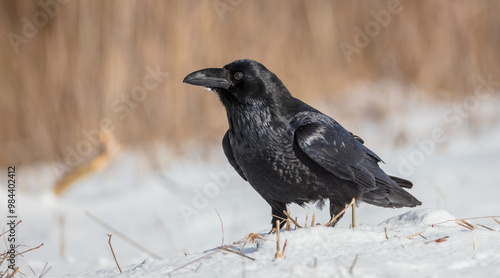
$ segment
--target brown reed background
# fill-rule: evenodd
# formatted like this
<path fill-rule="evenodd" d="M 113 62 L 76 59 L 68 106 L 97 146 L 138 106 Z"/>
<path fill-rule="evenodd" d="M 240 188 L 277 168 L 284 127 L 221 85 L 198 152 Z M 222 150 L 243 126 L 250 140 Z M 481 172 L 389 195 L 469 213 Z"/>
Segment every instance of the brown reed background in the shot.
<path fill-rule="evenodd" d="M 353 44 L 355 26 L 361 28 L 374 19 L 370 12 L 385 9 L 393 0 L 312 1 L 300 0 L 253 1 L 247 0 L 168 1 L 142 0 L 71 1 L 58 5 L 57 13 L 15 52 L 7 34 L 23 34 L 23 18 L 33 22 L 32 16 L 44 11 L 38 1 L 18 0 L 1 0 L 0 5 L 0 27 L 1 33 L 0 66 L 0 127 L 1 165 L 64 160 L 68 147 L 75 149 L 78 143 L 85 138 L 81 131 L 97 129 L 102 119 L 109 118 L 115 125 L 114 134 L 119 141 L 128 144 L 158 140 L 177 150 L 187 141 L 197 144 L 218 143 L 226 126 L 225 113 L 215 96 L 208 96 L 200 88 L 183 84 L 182 77 L 197 69 L 222 66 L 236 59 L 251 58 L 260 61 L 279 76 L 295 96 L 311 101 L 329 95 L 340 95 L 343 89 L 357 82 L 391 79 L 404 84 L 414 84 L 431 99 L 449 100 L 474 91 L 478 77 L 499 73 L 500 27 L 500 1 L 491 0 L 447 1 L 400 1 L 403 11 L 392 16 L 390 20 L 360 53 L 351 55 L 352 61 L 348 63 L 339 47 L 342 42 Z M 162 82 L 122 120 L 111 108 L 111 104 L 137 86 L 148 73 L 147 67 L 169 73 Z M 44 3 L 56 0 L 39 0 Z"/>

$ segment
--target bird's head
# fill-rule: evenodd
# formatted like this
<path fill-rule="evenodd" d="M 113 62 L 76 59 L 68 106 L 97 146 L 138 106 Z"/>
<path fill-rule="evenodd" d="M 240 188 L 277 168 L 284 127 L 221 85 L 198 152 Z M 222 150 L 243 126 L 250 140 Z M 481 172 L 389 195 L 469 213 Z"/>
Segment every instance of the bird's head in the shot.
<path fill-rule="evenodd" d="M 278 77 L 261 64 L 253 60 L 247 59 L 243 59 L 232 62 L 226 65 L 222 68 L 209 68 L 196 71 L 186 76 L 182 82 L 199 86 L 203 86 L 218 94 L 222 102 L 226 108 L 237 106 L 246 106 L 256 104 L 262 104 L 268 106 L 272 106 L 276 103 L 282 103 L 280 99 L 292 97 Z"/>

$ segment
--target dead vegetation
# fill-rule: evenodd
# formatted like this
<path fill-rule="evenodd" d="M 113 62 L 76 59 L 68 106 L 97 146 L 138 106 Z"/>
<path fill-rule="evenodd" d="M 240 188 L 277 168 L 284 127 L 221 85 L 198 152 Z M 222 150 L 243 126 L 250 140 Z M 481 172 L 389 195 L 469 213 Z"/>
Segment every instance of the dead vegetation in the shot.
<path fill-rule="evenodd" d="M 0 117 L 5 120 L 0 122 L 0 142 L 5 151 L 0 158 L 0 164 L 24 164 L 42 160 L 64 161 L 80 142 L 88 140 L 86 132 L 99 130 L 103 119 L 109 119 L 113 125 L 113 131 L 119 141 L 128 144 L 159 139 L 180 152 L 179 146 L 187 140 L 208 144 L 218 141 L 226 126 L 225 116 L 217 100 L 182 84 L 183 76 L 196 69 L 223 65 L 238 58 L 251 58 L 261 61 L 279 76 L 295 95 L 310 102 L 320 100 L 330 104 L 345 103 L 351 96 L 344 89 L 359 81 L 394 80 L 406 86 L 424 88 L 422 98 L 449 98 L 471 92 L 477 85 L 477 77 L 498 73 L 500 64 L 496 62 L 500 45 L 498 33 L 500 3 L 496 1 L 401 1 L 402 11 L 392 16 L 390 22 L 348 61 L 338 46 L 342 43 L 354 44 L 355 27 L 363 29 L 367 23 L 374 20 L 371 14 L 387 8 L 387 0 L 357 1 L 244 1 L 221 16 L 214 7 L 212 1 L 71 1 L 59 6 L 58 13 L 15 51 L 7 36 L 11 33 L 23 35 L 24 18 L 31 20 L 34 14 L 43 11 L 37 1 L 0 1 L 0 29 L 5 38 L 0 49 L 0 82 L 2 86 Z M 149 69 L 158 70 L 165 74 L 158 86 L 142 100 L 130 99 L 133 88 L 141 85 Z M 368 115 L 383 117 L 385 112 L 374 104 L 362 111 Z M 380 105 L 387 106 L 386 99 Z"/>
<path fill-rule="evenodd" d="M 10 265 L 9 258 L 12 258 L 12 255 L 16 259 L 16 257 L 20 257 L 27 253 L 31 252 L 38 249 L 44 245 L 43 243 L 35 247 L 29 248 L 23 251 L 18 250 L 22 246 L 19 244 L 17 244 L 14 249 L 15 255 L 10 254 L 8 251 L 10 248 L 6 238 L 4 238 L 5 244 L 5 248 L 6 248 L 4 252 L 0 253 L 0 266 L 6 270 L 0 270 L 0 278 L 8 278 L 20 276 L 25 278 L 26 274 L 22 272 L 21 267 L 16 260 L 16 268 L 11 270 Z M 44 268 L 38 277 L 43 277 L 50 269 L 46 264 Z M 0 234 L 0 238 L 5 236 L 11 229 L 7 229 L 6 231 Z M 15 224 L 13 228 L 17 228 L 16 227 L 23 222 L 20 220 Z M 35 276 L 37 275 L 29 265 L 26 266 L 29 268 Z"/>

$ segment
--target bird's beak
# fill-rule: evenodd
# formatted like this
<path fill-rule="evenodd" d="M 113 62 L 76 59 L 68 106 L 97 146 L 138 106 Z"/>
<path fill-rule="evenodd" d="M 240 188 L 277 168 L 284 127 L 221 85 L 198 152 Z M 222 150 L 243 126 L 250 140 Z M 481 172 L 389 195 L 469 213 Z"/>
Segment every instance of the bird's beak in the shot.
<path fill-rule="evenodd" d="M 223 68 L 209 68 L 197 71 L 196 71 L 186 76 L 183 81 L 184 83 L 211 88 L 216 88 L 229 89 L 231 85 L 229 71 Z"/>

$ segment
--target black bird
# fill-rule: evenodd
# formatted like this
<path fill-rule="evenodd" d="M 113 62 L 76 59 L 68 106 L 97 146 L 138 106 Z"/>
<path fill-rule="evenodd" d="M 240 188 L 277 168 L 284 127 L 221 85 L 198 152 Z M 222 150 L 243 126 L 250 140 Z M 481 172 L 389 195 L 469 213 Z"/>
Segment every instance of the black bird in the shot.
<path fill-rule="evenodd" d="M 293 97 L 279 78 L 260 63 L 247 59 L 235 61 L 221 68 L 210 68 L 197 71 L 186 76 L 182 82 L 194 85 L 203 86 L 216 93 L 226 109 L 229 126 L 222 143 L 224 152 L 229 162 L 244 180 L 248 181 L 253 188 L 265 199 L 272 209 L 272 224 L 286 217 L 283 212 L 289 203 L 296 203 L 303 206 L 307 203 L 318 201 L 321 208 L 325 198 L 329 200 L 331 217 L 337 215 L 353 198 L 373 205 L 396 208 L 405 207 L 414 207 L 422 203 L 403 189 L 413 187 L 411 182 L 400 178 L 387 175 L 377 164 L 383 161 L 372 151 L 363 145 L 363 140 L 345 129 L 335 120 L 298 99 Z"/>

